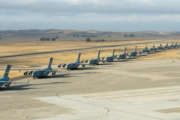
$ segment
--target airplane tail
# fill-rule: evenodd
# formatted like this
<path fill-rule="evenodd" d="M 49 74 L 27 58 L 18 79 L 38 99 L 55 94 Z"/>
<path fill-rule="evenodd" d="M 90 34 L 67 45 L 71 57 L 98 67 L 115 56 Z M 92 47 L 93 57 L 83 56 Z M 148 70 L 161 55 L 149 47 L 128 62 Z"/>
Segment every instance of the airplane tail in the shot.
<path fill-rule="evenodd" d="M 77 62 L 80 63 L 80 61 L 81 53 L 78 54 Z"/>
<path fill-rule="evenodd" d="M 11 65 L 7 65 L 4 75 L 4 78 L 8 78 L 11 67 Z"/>
<path fill-rule="evenodd" d="M 51 69 L 52 63 L 53 62 L 53 58 L 51 57 L 48 65 L 48 69 Z"/>
<path fill-rule="evenodd" d="M 137 45 L 135 48 L 135 52 L 137 52 Z"/>
<path fill-rule="evenodd" d="M 100 56 L 101 52 L 99 49 L 98 53 L 98 57 L 100 60 Z"/>
<path fill-rule="evenodd" d="M 128 53 L 127 52 L 127 48 L 124 49 L 124 54 Z"/>
<path fill-rule="evenodd" d="M 115 52 L 115 50 L 114 49 L 112 55 L 114 58 Z"/>

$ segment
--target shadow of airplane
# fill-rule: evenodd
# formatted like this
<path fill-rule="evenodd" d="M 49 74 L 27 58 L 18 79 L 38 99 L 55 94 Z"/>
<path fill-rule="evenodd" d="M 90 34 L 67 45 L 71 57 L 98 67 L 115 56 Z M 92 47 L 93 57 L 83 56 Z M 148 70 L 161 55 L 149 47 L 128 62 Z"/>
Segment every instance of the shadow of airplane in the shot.
<path fill-rule="evenodd" d="M 8 88 L 0 88 L 0 91 L 10 91 L 19 90 L 17 91 L 22 90 L 27 90 L 32 89 L 29 84 L 25 84 L 27 85 L 19 85 L 11 86 Z"/>
<path fill-rule="evenodd" d="M 13 85 L 8 88 L 0 88 L 0 91 L 10 91 L 21 90 L 25 90 L 36 89 L 38 88 L 33 88 L 33 86 L 37 86 L 48 85 L 63 84 L 68 84 L 72 82 L 46 82 L 42 83 L 33 83 L 35 84 L 29 83 L 18 85 L 15 84 Z M 62 77 L 72 77 L 67 75 L 69 74 L 62 74 L 64 75 L 60 74 L 62 75 L 52 76 L 51 76 L 45 79 L 55 78 Z M 42 77 L 41 79 L 43 79 Z"/>
<path fill-rule="evenodd" d="M 108 63 L 104 63 L 98 64 L 98 66 L 107 65 L 112 65 L 112 62 L 106 62 Z"/>
<path fill-rule="evenodd" d="M 85 67 L 83 68 L 79 68 L 74 70 L 70 70 L 70 71 L 81 70 L 95 70 L 99 68 L 91 67 Z"/>
<path fill-rule="evenodd" d="M 46 82 L 48 83 L 43 83 L 33 84 L 29 84 L 29 86 L 39 86 L 48 85 L 61 84 L 70 84 L 72 82 Z"/>
<path fill-rule="evenodd" d="M 38 86 L 49 85 L 62 84 L 69 84 L 72 82 L 47 82 L 49 83 L 44 83 L 32 84 L 20 85 L 12 86 L 8 88 L 0 88 L 0 92 L 5 91 L 20 91 L 23 90 L 21 91 L 33 89 L 37 89 L 38 88 L 33 88 L 33 86 Z"/>

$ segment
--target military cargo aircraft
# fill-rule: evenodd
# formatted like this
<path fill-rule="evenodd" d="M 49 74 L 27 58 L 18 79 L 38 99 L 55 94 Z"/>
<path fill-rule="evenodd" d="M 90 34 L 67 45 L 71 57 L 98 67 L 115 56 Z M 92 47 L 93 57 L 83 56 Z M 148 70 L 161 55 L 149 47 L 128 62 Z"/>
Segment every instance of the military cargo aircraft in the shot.
<path fill-rule="evenodd" d="M 162 44 L 160 44 L 157 49 L 158 50 L 163 50 L 164 48 Z"/>
<path fill-rule="evenodd" d="M 41 69 L 36 69 L 32 68 L 31 70 L 31 68 L 27 69 L 23 68 L 17 68 L 13 70 L 29 70 L 31 71 L 24 72 L 24 76 L 32 76 L 34 78 L 45 78 L 49 76 L 55 76 L 57 71 L 53 70 L 51 66 L 52 66 L 53 60 L 53 58 L 51 57 L 47 68 Z"/>
<path fill-rule="evenodd" d="M 85 67 L 86 64 L 81 63 L 80 61 L 81 53 L 79 53 L 78 56 L 77 61 L 76 61 L 73 63 L 69 63 L 64 67 L 69 70 L 74 70 L 79 68 L 80 66 Z"/>
<path fill-rule="evenodd" d="M 137 46 L 134 50 L 134 51 L 131 52 L 129 56 L 130 58 L 135 57 L 136 57 L 138 53 L 137 50 Z"/>
<path fill-rule="evenodd" d="M 52 69 L 51 65 L 52 67 L 53 58 L 51 57 L 47 68 L 39 70 L 33 71 L 32 73 L 32 77 L 35 78 L 43 78 L 47 77 L 51 74 L 53 76 L 57 75 L 56 74 L 56 71 L 52 70 Z"/>
<path fill-rule="evenodd" d="M 89 60 L 89 65 L 99 65 L 101 60 L 100 57 L 101 51 L 99 49 L 97 58 Z"/>
<path fill-rule="evenodd" d="M 178 47 L 177 41 L 176 43 L 172 43 L 170 46 L 170 48 L 173 48 L 171 49 L 176 48 Z"/>
<path fill-rule="evenodd" d="M 150 53 L 150 51 L 148 47 L 146 46 L 147 47 L 143 48 L 142 53 Z"/>
<path fill-rule="evenodd" d="M 167 43 L 164 48 L 166 49 L 170 49 L 169 44 Z"/>
<path fill-rule="evenodd" d="M 153 45 L 150 49 L 151 52 L 153 53 L 157 51 L 157 49 L 155 45 Z"/>
<path fill-rule="evenodd" d="M 118 58 L 118 60 L 122 59 L 126 59 L 127 57 L 127 48 L 125 48 L 124 51 L 124 53 L 119 55 Z"/>
<path fill-rule="evenodd" d="M 115 50 L 112 51 L 112 56 L 110 56 L 106 57 L 106 62 L 113 62 L 115 58 Z"/>

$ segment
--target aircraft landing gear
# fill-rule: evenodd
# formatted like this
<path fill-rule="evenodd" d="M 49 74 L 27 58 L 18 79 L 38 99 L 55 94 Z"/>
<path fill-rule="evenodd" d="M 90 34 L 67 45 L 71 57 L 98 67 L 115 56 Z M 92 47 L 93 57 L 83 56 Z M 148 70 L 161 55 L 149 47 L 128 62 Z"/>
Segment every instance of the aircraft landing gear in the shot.
<path fill-rule="evenodd" d="M 5 85 L 4 83 L 4 88 L 6 88 L 6 89 L 10 87 L 10 83 L 6 83 Z"/>
<path fill-rule="evenodd" d="M 24 72 L 24 76 L 32 76 L 33 72 L 34 71 L 26 71 L 28 72 Z"/>
<path fill-rule="evenodd" d="M 56 72 L 52 72 L 52 76 L 55 76 L 56 74 Z"/>
<path fill-rule="evenodd" d="M 86 65 L 85 66 L 83 63 L 82 68 L 85 68 Z"/>

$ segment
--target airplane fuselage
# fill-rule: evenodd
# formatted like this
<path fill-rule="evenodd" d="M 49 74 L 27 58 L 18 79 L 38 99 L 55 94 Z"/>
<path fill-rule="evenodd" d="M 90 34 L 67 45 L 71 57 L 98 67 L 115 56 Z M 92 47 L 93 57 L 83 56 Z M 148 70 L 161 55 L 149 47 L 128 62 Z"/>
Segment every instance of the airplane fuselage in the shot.
<path fill-rule="evenodd" d="M 119 59 L 126 59 L 127 55 L 125 54 L 120 54 L 118 58 Z"/>
<path fill-rule="evenodd" d="M 153 47 L 149 49 L 151 50 L 150 51 L 152 52 L 156 52 L 157 50 L 157 48 Z"/>
<path fill-rule="evenodd" d="M 110 56 L 106 58 L 106 62 L 113 62 L 114 60 L 114 56 Z"/>
<path fill-rule="evenodd" d="M 78 69 L 78 68 L 80 65 L 81 64 L 77 62 L 75 63 L 71 63 L 67 64 L 67 69 L 71 70 Z"/>
<path fill-rule="evenodd" d="M 90 65 L 98 65 L 100 61 L 100 59 L 98 58 L 94 59 L 91 59 L 89 62 Z"/>
<path fill-rule="evenodd" d="M 169 49 L 169 46 L 167 45 L 166 44 L 165 49 Z"/>
<path fill-rule="evenodd" d="M 156 49 L 161 50 L 165 49 L 161 46 L 160 46 Z"/>
<path fill-rule="evenodd" d="M 149 53 L 151 51 L 149 49 L 145 48 L 141 51 L 144 53 Z"/>
<path fill-rule="evenodd" d="M 136 57 L 137 56 L 137 52 L 135 51 L 133 52 L 131 52 L 130 56 L 132 57 Z"/>
<path fill-rule="evenodd" d="M 48 76 L 51 71 L 52 70 L 45 69 L 43 70 L 38 70 L 34 72 L 33 73 L 33 78 L 43 78 L 48 77 Z"/>
<path fill-rule="evenodd" d="M 175 48 L 176 46 L 175 45 L 171 45 L 170 48 Z"/>
<path fill-rule="evenodd" d="M 10 83 L 9 78 L 1 78 L 0 81 L 0 88 L 4 87 L 8 88 L 10 86 L 11 82 Z"/>

